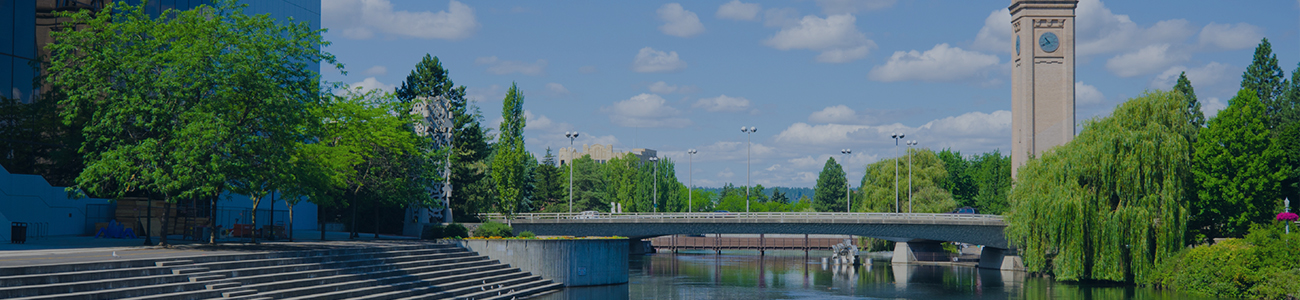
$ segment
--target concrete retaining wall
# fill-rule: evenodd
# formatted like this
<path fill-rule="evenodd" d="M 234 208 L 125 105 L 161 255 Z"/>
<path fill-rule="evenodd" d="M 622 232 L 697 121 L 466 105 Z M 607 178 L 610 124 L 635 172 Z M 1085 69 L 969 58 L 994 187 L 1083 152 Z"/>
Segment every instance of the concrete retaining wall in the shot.
<path fill-rule="evenodd" d="M 591 240 L 462 240 L 457 242 L 459 246 L 550 280 L 569 286 L 587 286 L 628 283 L 628 260 L 629 244 L 627 239 L 593 239 Z"/>

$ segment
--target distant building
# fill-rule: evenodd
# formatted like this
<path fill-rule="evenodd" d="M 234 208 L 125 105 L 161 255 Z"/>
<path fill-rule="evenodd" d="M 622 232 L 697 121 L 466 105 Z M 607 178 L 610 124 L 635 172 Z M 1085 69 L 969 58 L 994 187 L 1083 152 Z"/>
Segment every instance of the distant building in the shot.
<path fill-rule="evenodd" d="M 590 145 L 584 144 L 582 151 L 577 151 L 576 148 L 560 148 L 558 156 L 560 165 L 565 165 L 569 162 L 574 159 L 580 158 L 586 155 L 590 155 L 592 159 L 598 163 L 604 163 L 613 158 L 622 156 L 627 153 L 632 153 L 640 159 L 642 163 L 647 163 L 651 157 L 657 157 L 657 151 L 652 149 L 638 148 L 633 149 L 627 152 L 614 152 L 612 144 L 604 145 L 600 144 Z"/>

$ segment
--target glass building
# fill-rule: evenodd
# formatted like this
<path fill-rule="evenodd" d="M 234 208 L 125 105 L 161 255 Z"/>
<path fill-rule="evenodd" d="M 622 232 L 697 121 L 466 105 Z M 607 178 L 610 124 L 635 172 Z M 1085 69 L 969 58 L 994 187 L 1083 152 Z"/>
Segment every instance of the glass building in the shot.
<path fill-rule="evenodd" d="M 42 68 L 40 62 L 49 54 L 43 47 L 52 41 L 49 33 L 65 20 L 55 17 L 55 12 L 64 11 L 101 8 L 108 0 L 0 0 L 0 97 L 15 99 L 25 103 L 36 102 L 42 83 L 34 81 Z M 279 21 L 292 17 L 295 22 L 308 22 L 313 29 L 320 29 L 321 5 L 320 0 L 241 0 L 240 3 L 249 4 L 244 13 L 252 15 L 268 14 Z M 129 0 L 125 3 L 136 5 L 143 2 L 147 3 L 146 12 L 155 16 L 168 9 L 185 10 L 213 2 L 209 0 Z"/>

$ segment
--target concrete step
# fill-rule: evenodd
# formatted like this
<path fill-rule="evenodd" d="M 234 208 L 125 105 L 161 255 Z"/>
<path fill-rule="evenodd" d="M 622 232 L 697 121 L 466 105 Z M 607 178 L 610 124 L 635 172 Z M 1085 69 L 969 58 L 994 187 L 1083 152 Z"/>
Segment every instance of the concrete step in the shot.
<path fill-rule="evenodd" d="M 196 264 L 223 261 L 237 261 L 272 258 L 324 256 L 333 256 L 360 253 L 440 248 L 458 248 L 453 245 L 445 244 L 415 244 L 409 245 L 380 246 L 376 247 L 361 245 L 346 248 L 299 251 L 260 252 L 241 254 L 219 255 L 198 255 L 183 257 L 176 257 L 165 259 L 128 259 L 81 263 L 32 265 L 0 268 L 0 280 L 12 276 L 19 276 L 105 270 L 116 270 L 146 267 L 156 267 L 158 262 L 165 261 L 189 260 Z"/>
<path fill-rule="evenodd" d="M 113 279 L 144 276 L 165 275 L 172 275 L 171 267 L 162 267 L 147 266 L 143 267 L 133 267 L 118 269 L 92 270 L 56 273 L 23 275 L 7 276 L 0 277 L 0 288 L 5 287 L 27 286 L 36 285 Z"/>
<path fill-rule="evenodd" d="M 203 267 L 199 267 L 201 268 L 189 268 L 173 269 L 172 272 L 173 274 L 180 275 L 199 273 L 208 272 L 209 270 L 210 269 Z"/>
<path fill-rule="evenodd" d="M 488 290 L 488 285 L 495 285 L 499 282 L 530 276 L 525 272 L 517 271 L 513 272 L 483 277 L 476 277 L 444 284 L 438 285 L 444 290 L 425 295 L 420 299 L 438 299 L 457 298 L 461 295 L 484 291 Z"/>
<path fill-rule="evenodd" d="M 438 294 L 444 294 L 459 298 L 467 298 L 476 299 L 480 297 L 498 295 L 507 290 L 502 289 L 514 285 L 522 284 L 530 281 L 541 280 L 541 276 L 532 275 L 526 272 L 518 272 L 520 273 L 509 274 L 497 277 L 496 280 L 488 280 L 486 283 L 447 290 Z"/>
<path fill-rule="evenodd" d="M 341 269 L 353 267 L 359 267 L 389 264 L 397 264 L 434 259 L 465 257 L 473 257 L 473 252 L 451 252 L 447 253 L 430 254 L 422 256 L 406 256 L 387 258 L 377 258 L 337 261 L 328 261 L 321 263 L 308 263 L 285 265 L 280 265 L 235 269 L 224 269 L 211 272 L 217 274 L 223 274 L 233 278 L 238 277 L 245 277 L 269 274 L 279 274 L 293 272 L 333 269 Z"/>
<path fill-rule="evenodd" d="M 154 264 L 159 267 L 164 267 L 184 265 L 189 265 L 194 263 L 193 260 L 174 260 L 170 261 L 158 261 Z"/>
<path fill-rule="evenodd" d="M 544 283 L 545 279 L 535 275 L 519 277 L 487 284 L 481 287 L 481 291 L 473 291 L 473 287 L 465 288 L 471 292 L 466 294 L 456 295 L 459 298 L 479 299 L 492 296 L 497 296 L 511 292 L 516 288 L 532 287 L 527 284 L 536 282 L 540 283 Z M 528 275 L 526 272 L 524 275 Z"/>
<path fill-rule="evenodd" d="M 189 279 L 190 282 L 204 282 L 218 280 L 226 279 L 227 277 L 225 275 L 216 274 L 212 275 L 205 275 L 191 276 Z"/>
<path fill-rule="evenodd" d="M 257 290 L 247 289 L 234 290 L 236 291 L 225 292 L 221 293 L 224 298 L 228 298 L 244 296 L 249 295 L 256 294 Z"/>
<path fill-rule="evenodd" d="M 138 286 L 66 293 L 44 294 L 45 295 L 23 297 L 14 299 L 30 300 L 43 299 L 80 300 L 119 299 L 124 298 L 143 297 L 153 295 L 162 295 L 166 294 L 200 290 L 205 290 L 205 283 L 178 282 L 180 283 L 173 283 Z M 185 279 L 186 276 L 179 276 Z"/>
<path fill-rule="evenodd" d="M 210 284 L 206 285 L 207 290 L 214 290 L 228 288 L 241 286 L 241 282 L 226 281 L 228 282 L 223 282 Z"/>
<path fill-rule="evenodd" d="M 73 293 L 111 289 L 132 288 L 153 285 L 186 282 L 190 281 L 188 275 L 163 275 L 141 276 L 113 279 L 106 279 L 55 283 L 8 287 L 0 288 L 0 299 L 59 294 L 64 293 Z"/>
<path fill-rule="evenodd" d="M 456 281 L 466 277 L 448 276 L 438 276 L 438 273 L 431 272 L 414 275 L 422 279 L 418 280 L 383 286 L 373 286 L 354 289 L 332 294 L 337 294 L 347 296 L 347 299 L 356 300 L 395 299 L 401 297 L 405 297 L 442 291 L 448 288 L 443 284 Z M 511 272 L 505 274 L 512 274 L 520 272 Z M 488 274 L 478 274 L 477 276 Z M 476 278 L 470 277 L 471 280 Z"/>
<path fill-rule="evenodd" d="M 278 299 L 296 299 L 300 300 L 313 299 L 342 299 L 362 296 L 369 293 L 380 293 L 390 291 L 381 289 L 363 289 L 361 288 L 382 285 L 388 285 L 401 282 L 420 281 L 428 285 L 439 285 L 449 282 L 472 280 L 479 278 L 490 278 L 498 276 L 507 276 L 511 274 L 518 273 L 518 269 L 497 268 L 497 269 L 451 275 L 451 270 L 434 272 L 423 274 L 409 275 L 338 283 L 322 286 L 276 291 L 272 293 L 258 294 L 269 296 Z M 506 265 L 496 265 L 504 267 Z"/>
<path fill-rule="evenodd" d="M 497 296 L 493 296 L 479 299 L 486 300 L 507 300 L 523 298 L 536 296 L 560 290 L 564 287 L 562 283 L 554 283 L 549 280 L 541 280 L 542 284 L 531 287 L 522 289 L 515 289 L 511 292 Z"/>
<path fill-rule="evenodd" d="M 463 249 L 443 247 L 428 249 L 416 249 L 372 252 L 325 256 L 285 257 L 281 257 L 258 259 L 250 259 L 231 261 L 219 261 L 195 264 L 196 267 L 206 267 L 213 270 L 249 269 L 253 268 L 289 265 L 317 264 L 323 263 L 369 259 L 381 259 L 397 257 L 425 255 L 429 254 L 467 252 Z"/>
<path fill-rule="evenodd" d="M 423 270 L 438 270 L 453 267 L 464 267 L 482 265 L 496 264 L 496 261 L 490 261 L 485 257 L 467 256 L 451 258 L 409 262 L 398 264 L 378 264 L 332 269 L 315 269 L 303 271 L 275 273 L 251 276 L 234 277 L 247 285 L 257 285 L 265 283 L 282 283 L 297 279 L 310 278 L 316 278 L 349 274 L 392 272 L 409 272 Z M 402 269 L 410 269 L 405 271 Z"/>

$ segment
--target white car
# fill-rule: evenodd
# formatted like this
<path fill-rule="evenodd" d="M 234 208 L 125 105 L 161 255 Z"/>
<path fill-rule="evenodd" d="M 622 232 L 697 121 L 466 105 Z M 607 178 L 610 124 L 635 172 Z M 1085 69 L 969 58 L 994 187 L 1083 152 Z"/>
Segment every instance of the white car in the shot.
<path fill-rule="evenodd" d="M 573 218 L 578 219 L 598 219 L 599 217 L 599 212 L 597 211 L 583 211 Z"/>

